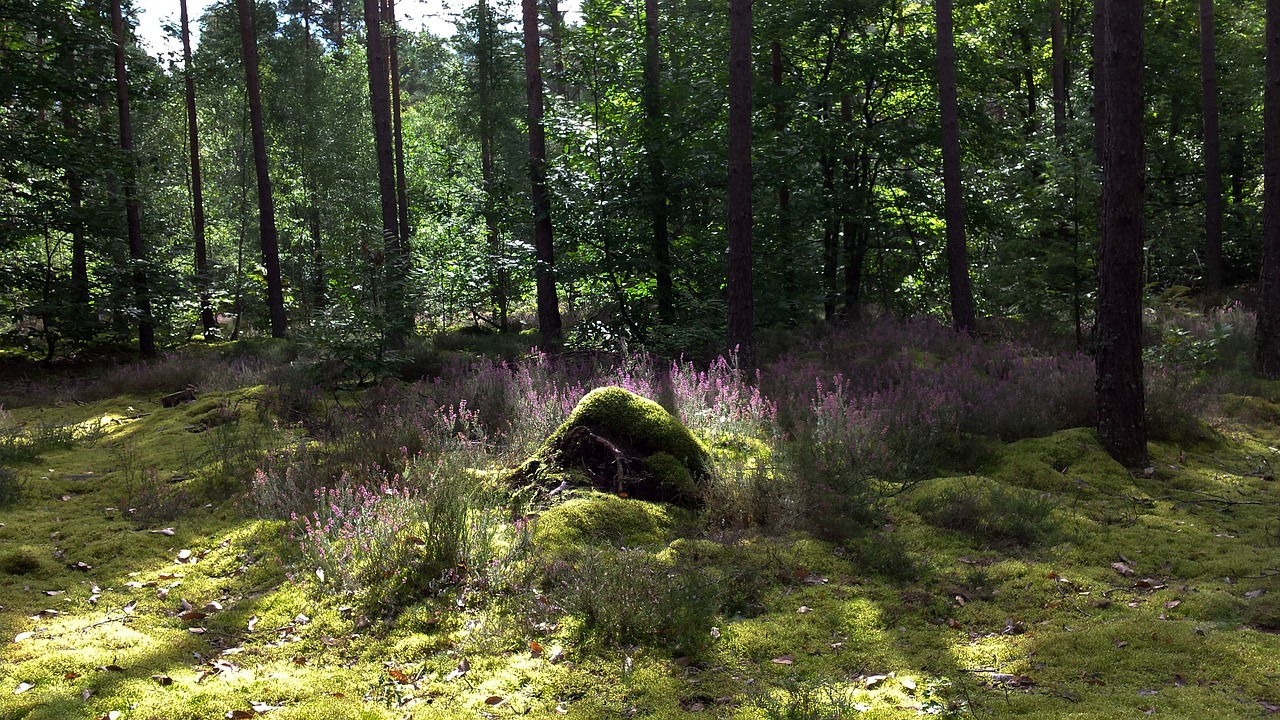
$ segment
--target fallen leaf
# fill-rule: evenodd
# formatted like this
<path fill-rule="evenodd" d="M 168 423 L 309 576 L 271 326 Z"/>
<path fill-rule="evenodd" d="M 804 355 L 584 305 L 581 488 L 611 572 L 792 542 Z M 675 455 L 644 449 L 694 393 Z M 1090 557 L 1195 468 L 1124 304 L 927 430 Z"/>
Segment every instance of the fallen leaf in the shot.
<path fill-rule="evenodd" d="M 470 669 L 470 665 L 467 659 L 463 658 L 455 669 L 448 674 L 445 678 L 446 683 L 447 682 L 454 680 L 466 674 Z"/>
<path fill-rule="evenodd" d="M 185 621 L 199 620 L 207 618 L 207 614 L 198 611 L 190 610 L 178 614 L 179 618 Z"/>
<path fill-rule="evenodd" d="M 212 612 L 221 611 L 224 607 L 216 601 L 211 601 L 202 608 L 205 612 Z"/>
<path fill-rule="evenodd" d="M 318 579 L 321 583 L 325 583 L 326 576 L 323 568 L 317 568 L 315 572 Z"/>
<path fill-rule="evenodd" d="M 1164 609 L 1173 609 L 1177 607 L 1182 604 L 1182 601 L 1175 599 L 1176 600 L 1171 600 L 1163 604 Z"/>
<path fill-rule="evenodd" d="M 1124 562 L 1113 562 L 1110 566 L 1123 576 L 1129 576 L 1135 574 L 1134 569 Z"/>
<path fill-rule="evenodd" d="M 95 691 L 92 689 L 86 689 L 81 692 L 82 701 L 86 701 L 94 695 Z"/>
<path fill-rule="evenodd" d="M 1265 593 L 1265 589 L 1257 589 L 1245 593 L 1245 597 L 1248 599 L 1255 599 L 1259 597 Z"/>
<path fill-rule="evenodd" d="M 504 702 L 504 698 L 494 695 L 486 698 L 485 703 L 490 706 L 498 706 Z"/>
<path fill-rule="evenodd" d="M 118 672 L 122 673 L 126 670 L 122 667 L 113 663 L 105 666 L 101 666 L 97 669 L 100 671 L 114 672 Z"/>
<path fill-rule="evenodd" d="M 47 590 L 42 593 L 47 596 L 57 596 L 65 594 L 66 590 Z"/>
<path fill-rule="evenodd" d="M 1263 701 L 1258 701 L 1260 706 L 1262 707 L 1267 714 L 1273 714 L 1280 713 L 1280 704 L 1274 704 Z"/>
<path fill-rule="evenodd" d="M 160 529 L 148 531 L 153 534 L 158 534 L 166 536 L 172 536 L 176 533 L 173 527 L 169 527 Z"/>
<path fill-rule="evenodd" d="M 719 628 L 715 626 L 713 626 L 710 631 L 710 634 L 713 639 L 719 639 L 721 636 L 721 632 Z"/>
<path fill-rule="evenodd" d="M 137 604 L 137 600 L 133 600 L 123 605 L 122 610 L 125 615 L 133 615 L 135 611 Z"/>
<path fill-rule="evenodd" d="M 916 682 L 913 678 L 907 677 L 901 678 L 901 683 L 908 691 L 913 691 L 918 687 Z"/>
<path fill-rule="evenodd" d="M 157 599 L 167 599 L 171 589 L 165 588 L 161 588 L 157 590 Z"/>
<path fill-rule="evenodd" d="M 98 720 L 118 720 L 121 716 L 120 711 L 112 710 L 98 717 Z"/>
<path fill-rule="evenodd" d="M 557 645 L 551 651 L 547 659 L 549 663 L 554 664 L 558 663 L 563 659 L 565 654 L 563 648 Z"/>
<path fill-rule="evenodd" d="M 673 662 L 677 667 L 682 668 L 687 668 L 691 665 L 693 661 L 692 657 L 688 656 L 681 656 L 683 657 L 676 658 Z"/>
<path fill-rule="evenodd" d="M 960 629 L 963 627 L 961 623 L 952 618 L 947 620 L 946 625 L 953 629 Z"/>
<path fill-rule="evenodd" d="M 256 713 L 263 714 L 276 710 L 281 709 L 285 706 L 279 705 L 273 705 L 262 702 L 251 701 L 251 706 Z"/>
<path fill-rule="evenodd" d="M 21 694 L 35 687 L 35 683 L 23 682 L 16 687 L 13 693 L 15 695 Z"/>
<path fill-rule="evenodd" d="M 807 606 L 801 605 L 797 611 L 798 614 L 806 614 L 812 612 L 812 609 Z"/>
<path fill-rule="evenodd" d="M 1141 689 L 1136 692 L 1140 696 L 1154 696 L 1158 694 L 1158 691 L 1153 689 Z"/>
<path fill-rule="evenodd" d="M 869 689 L 873 688 L 881 683 L 890 676 L 886 675 L 881 675 L 875 675 L 867 676 L 864 680 L 866 687 Z"/>
<path fill-rule="evenodd" d="M 390 668 L 387 672 L 396 682 L 407 685 L 412 684 L 412 680 L 403 672 L 394 668 Z"/>
<path fill-rule="evenodd" d="M 207 629 L 203 627 L 192 627 L 187 629 L 189 633 L 195 635 L 201 635 L 206 633 Z"/>
<path fill-rule="evenodd" d="M 155 681 L 162 686 L 168 686 L 173 684 L 173 680 L 170 676 L 159 674 L 151 675 L 151 679 Z"/>
<path fill-rule="evenodd" d="M 75 672 L 68 672 L 64 674 L 64 680 L 68 680 L 68 681 L 76 679 L 82 676 Z"/>
<path fill-rule="evenodd" d="M 1123 640 L 1115 642 L 1115 646 L 1118 648 L 1125 648 L 1129 646 L 1128 642 Z"/>
<path fill-rule="evenodd" d="M 772 658 L 772 662 L 776 664 L 785 665 L 792 665 L 794 661 L 794 657 L 790 655 L 781 656 Z"/>
<path fill-rule="evenodd" d="M 176 561 L 179 563 L 184 563 L 188 562 L 192 558 L 192 551 L 188 549 L 184 549 L 179 551 L 176 557 Z"/>
<path fill-rule="evenodd" d="M 255 628 L 259 620 L 258 616 L 254 615 L 247 621 L 247 628 L 251 633 Z"/>
<path fill-rule="evenodd" d="M 531 656 L 535 658 L 539 657 L 543 654 L 544 650 L 543 646 L 538 641 L 534 640 L 529 643 L 530 652 Z"/>
<path fill-rule="evenodd" d="M 233 710 L 227 712 L 225 716 L 229 720 L 243 720 L 254 717 L 257 713 L 252 710 Z"/>
<path fill-rule="evenodd" d="M 67 564 L 67 568 L 73 570 L 85 572 L 92 570 L 92 566 L 87 564 L 83 562 L 77 561 L 79 562 L 71 563 Z"/>
<path fill-rule="evenodd" d="M 35 631 L 27 631 L 17 634 L 14 638 L 14 643 L 21 642 L 35 636 Z"/>

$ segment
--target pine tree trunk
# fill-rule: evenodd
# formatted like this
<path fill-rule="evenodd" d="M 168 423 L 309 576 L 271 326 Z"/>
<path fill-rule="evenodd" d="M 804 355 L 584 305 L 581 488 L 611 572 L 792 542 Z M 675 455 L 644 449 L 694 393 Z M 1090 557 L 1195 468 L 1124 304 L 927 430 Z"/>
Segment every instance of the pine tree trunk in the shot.
<path fill-rule="evenodd" d="M 752 15 L 751 0 L 729 0 L 729 98 L 727 220 L 728 254 L 727 264 L 728 350 L 737 353 L 744 368 L 754 365 L 754 302 L 752 284 L 752 136 Z"/>
<path fill-rule="evenodd" d="M 246 80 L 246 91 L 249 108 L 258 196 L 261 251 L 266 272 L 268 291 L 267 301 L 272 336 L 278 338 L 287 337 L 287 323 L 284 304 L 274 203 L 270 178 L 261 98 L 256 39 L 253 23 L 253 0 L 236 0 Z"/>
<path fill-rule="evenodd" d="M 395 17 L 395 0 L 386 0 L 385 23 L 391 32 L 388 38 L 389 66 L 391 87 L 393 137 L 394 141 L 396 188 L 400 245 L 404 250 L 407 262 L 411 235 L 408 217 L 407 185 L 403 144 L 401 99 L 400 94 L 400 70 L 398 54 L 399 29 Z"/>
<path fill-rule="evenodd" d="M 1223 209 L 1216 56 L 1213 0 L 1200 0 L 1201 60 L 1202 78 L 1205 180 L 1205 275 L 1206 289 L 1211 296 L 1218 296 L 1223 289 L 1224 271 L 1222 248 L 1222 223 Z"/>
<path fill-rule="evenodd" d="M 935 4 L 937 23 L 937 44 L 941 114 L 941 134 L 946 232 L 946 244 L 951 306 L 954 324 L 957 330 L 968 331 L 975 329 L 975 316 L 969 274 L 964 224 L 964 207 L 958 113 L 956 67 L 951 0 L 938 0 Z"/>
<path fill-rule="evenodd" d="M 402 346 L 410 321 L 406 316 L 404 297 L 405 258 L 400 241 L 399 222 L 396 194 L 387 47 L 383 39 L 380 0 L 364 0 L 364 16 L 366 27 L 367 70 L 378 173 L 378 182 L 381 212 L 383 249 L 380 254 L 385 280 L 384 300 L 385 304 L 388 342 L 393 347 Z"/>
<path fill-rule="evenodd" d="M 546 352 L 557 350 L 561 344 L 561 319 L 554 273 L 554 251 L 550 201 L 546 175 L 546 145 L 543 121 L 543 85 L 541 71 L 540 42 L 537 0 L 522 0 L 527 109 L 530 147 L 530 169 L 536 256 L 536 300 L 540 333 L 540 348 Z"/>
<path fill-rule="evenodd" d="M 1126 467 L 1145 467 L 1147 459 L 1141 336 L 1143 249 L 1144 161 L 1142 61 L 1143 0 L 1109 0 L 1105 7 L 1106 33 L 1103 80 L 1105 113 L 1103 203 L 1099 298 L 1097 321 L 1097 374 L 1098 436 L 1105 450 Z"/>
<path fill-rule="evenodd" d="M 1061 0 L 1051 0 L 1051 68 L 1053 91 L 1053 131 L 1056 144 L 1061 151 L 1066 149 L 1066 117 L 1067 95 L 1066 50 L 1064 46 L 1064 36 L 1061 9 Z"/>
<path fill-rule="evenodd" d="M 492 87 L 493 45 L 491 21 L 486 0 L 479 0 L 478 11 L 477 61 L 479 125 L 482 179 L 484 194 L 484 204 L 483 213 L 491 258 L 491 290 L 494 308 L 498 313 L 498 328 L 504 332 L 508 329 L 508 271 L 495 209 L 496 179 L 494 165 L 494 131 Z"/>
<path fill-rule="evenodd" d="M 1103 148 L 1107 114 L 1105 104 L 1106 100 L 1104 62 L 1107 27 L 1105 21 L 1105 5 L 1108 0 L 1093 0 L 1092 32 L 1093 36 L 1092 59 L 1092 66 L 1094 93 L 1094 163 L 1100 167 L 1103 163 Z"/>
<path fill-rule="evenodd" d="M 137 196 L 136 161 L 133 155 L 133 143 L 126 63 L 126 39 L 120 0 L 111 0 L 112 24 L 115 40 L 115 68 L 119 124 L 120 147 L 128 162 L 122 190 L 125 198 L 133 289 L 139 315 L 138 322 L 139 352 L 144 357 L 156 356 L 156 348 L 147 275 L 145 269 L 145 251 L 141 229 L 140 211 Z"/>
<path fill-rule="evenodd" d="M 671 324 L 675 320 L 671 254 L 668 229 L 668 205 L 666 176 L 662 151 L 663 123 L 661 105 L 661 71 L 658 4 L 657 0 L 645 0 L 645 43 L 644 98 L 646 153 L 650 184 L 650 211 L 653 253 L 656 267 L 656 297 L 659 319 L 663 324 Z"/>
<path fill-rule="evenodd" d="M 217 327 L 209 292 L 210 279 L 207 261 L 206 228 L 204 211 L 203 192 L 194 81 L 187 0 L 180 0 L 181 32 L 184 54 L 185 95 L 191 172 L 192 218 L 195 270 L 201 322 L 205 339 L 210 340 L 216 333 Z"/>
<path fill-rule="evenodd" d="M 1280 0 L 1267 0 L 1265 45 L 1264 125 L 1263 254 L 1260 281 L 1255 355 L 1257 371 L 1265 377 L 1280 378 Z"/>

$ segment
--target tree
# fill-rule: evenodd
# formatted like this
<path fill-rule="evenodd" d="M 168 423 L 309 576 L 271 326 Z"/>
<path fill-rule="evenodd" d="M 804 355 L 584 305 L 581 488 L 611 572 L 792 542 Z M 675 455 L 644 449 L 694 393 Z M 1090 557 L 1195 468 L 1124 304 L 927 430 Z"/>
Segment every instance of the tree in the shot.
<path fill-rule="evenodd" d="M 561 342 L 561 320 L 555 283 L 553 233 L 550 202 L 546 174 L 546 144 L 543 123 L 543 84 L 541 74 L 540 45 L 537 0 L 522 0 L 527 107 L 530 150 L 530 170 L 537 267 L 536 272 L 536 298 L 541 338 L 540 347 L 545 351 L 558 349 Z"/>
<path fill-rule="evenodd" d="M 752 15 L 751 0 L 729 0 L 729 97 L 727 223 L 728 249 L 727 267 L 728 347 L 730 352 L 737 352 L 741 361 L 747 366 L 754 364 L 754 303 L 752 269 L 752 161 L 751 157 L 752 133 Z"/>
<path fill-rule="evenodd" d="M 260 244 L 267 280 L 267 301 L 272 337 L 282 338 L 287 336 L 287 323 L 284 304 L 274 202 L 269 171 L 261 97 L 256 38 L 253 23 L 253 0 L 236 0 L 236 4 L 246 84 L 246 92 L 249 109 L 257 186 L 260 232 Z"/>
<path fill-rule="evenodd" d="M 964 207 L 959 129 L 955 50 L 951 0 L 936 0 L 935 5 L 937 32 L 937 52 L 939 76 L 939 94 L 941 110 L 941 143 L 942 147 L 947 259 L 951 306 L 954 325 L 958 331 L 972 331 L 975 327 L 973 299 L 970 283 L 964 223 Z"/>
<path fill-rule="evenodd" d="M 217 326 L 210 298 L 203 191 L 195 94 L 195 82 L 193 73 L 187 0 L 180 0 L 180 16 L 184 58 L 185 94 L 191 174 L 192 212 L 192 223 L 196 279 L 200 306 L 200 316 L 205 338 L 209 339 L 216 334 Z"/>
<path fill-rule="evenodd" d="M 119 125 L 120 147 L 127 161 L 125 182 L 123 187 L 128 227 L 129 249 L 134 296 L 137 303 L 139 347 L 140 354 L 146 358 L 156 355 L 156 348 L 150 295 L 145 267 L 146 257 L 141 228 L 141 216 L 137 197 L 136 162 L 133 156 L 133 138 L 126 64 L 126 39 L 120 0 L 112 0 L 111 6 L 113 31 L 116 43 L 115 60 L 117 100 L 119 112 Z"/>
<path fill-rule="evenodd" d="M 385 0 L 384 13 L 385 17 L 384 21 L 390 31 L 387 41 L 388 47 L 388 62 L 390 73 L 390 89 L 392 104 L 392 121 L 394 144 L 396 184 L 400 246 L 405 249 L 406 257 L 410 246 L 411 231 L 409 227 L 407 189 L 403 142 L 399 52 L 398 48 L 400 31 L 395 15 L 395 0 Z"/>
<path fill-rule="evenodd" d="M 1214 0 L 1200 0 L 1200 24 L 1205 186 L 1205 281 L 1207 290 L 1212 296 L 1221 293 L 1223 282 L 1222 229 L 1223 216 L 1216 60 L 1214 17 Z"/>
<path fill-rule="evenodd" d="M 1263 230 L 1263 250 L 1260 283 L 1255 355 L 1257 371 L 1268 378 L 1280 378 L 1280 0 L 1267 0 L 1265 41 L 1266 45 L 1266 69 L 1263 104 L 1265 143 L 1264 147 Z"/>
<path fill-rule="evenodd" d="M 652 231 L 653 256 L 656 266 L 656 297 L 659 318 L 664 323 L 670 324 L 675 320 L 671 254 L 668 224 L 668 194 L 666 174 L 662 152 L 661 61 L 659 35 L 659 14 L 657 0 L 645 0 L 645 60 L 643 78 L 644 87 L 645 149 L 649 174 L 649 197 Z"/>
<path fill-rule="evenodd" d="M 388 50 L 381 31 L 382 15 L 379 0 L 364 0 L 364 8 L 366 31 L 366 55 L 370 101 L 376 152 L 383 241 L 382 263 L 386 274 L 385 303 L 388 325 L 388 339 L 393 347 L 402 344 L 411 320 L 407 316 L 404 281 L 406 273 L 407 248 L 402 245 L 397 204 L 390 93 Z"/>
<path fill-rule="evenodd" d="M 1098 434 L 1104 449 L 1126 467 L 1143 467 L 1148 462 L 1142 360 L 1142 307 L 1144 163 L 1143 114 L 1143 0 L 1111 0 L 1104 5 L 1103 102 L 1105 125 L 1103 144 L 1103 193 L 1102 234 L 1096 339 Z"/>

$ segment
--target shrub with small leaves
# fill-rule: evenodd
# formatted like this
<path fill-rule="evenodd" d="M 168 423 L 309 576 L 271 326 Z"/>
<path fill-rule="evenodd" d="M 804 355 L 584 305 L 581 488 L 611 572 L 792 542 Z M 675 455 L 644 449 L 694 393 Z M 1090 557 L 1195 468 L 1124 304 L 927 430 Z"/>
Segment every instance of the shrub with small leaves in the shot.
<path fill-rule="evenodd" d="M 16 472 L 12 469 L 0 465 L 0 507 L 10 507 L 20 502 L 24 495 L 24 485 Z"/>

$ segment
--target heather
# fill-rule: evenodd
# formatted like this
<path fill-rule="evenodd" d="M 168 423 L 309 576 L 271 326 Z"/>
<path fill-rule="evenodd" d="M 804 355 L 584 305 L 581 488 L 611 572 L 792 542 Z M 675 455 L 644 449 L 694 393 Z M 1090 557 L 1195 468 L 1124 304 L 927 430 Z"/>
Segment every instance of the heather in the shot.
<path fill-rule="evenodd" d="M 1237 306 L 1205 313 L 1170 304 L 1150 313 L 1148 363 L 1153 466 L 1130 471 L 1107 457 L 1093 431 L 1093 359 L 1067 341 L 1009 329 L 968 337 L 928 318 L 870 317 L 855 327 L 792 335 L 787 347 L 748 370 L 734 357 L 699 358 L 598 352 L 484 354 L 457 336 L 366 375 L 348 374 L 307 344 L 190 349 L 152 363 L 101 368 L 94 376 L 65 376 L 42 397 L 27 376 L 6 381 L 0 424 L 0 601 L 2 713 L 6 717 L 298 717 L 463 717 L 488 716 L 812 718 L 944 716 L 1107 717 L 1150 712 L 1177 717 L 1260 717 L 1280 702 L 1269 679 L 1276 655 L 1274 473 L 1280 393 L 1248 373 L 1249 313 Z M 688 507 L 648 502 L 582 485 L 571 464 L 538 481 L 523 474 L 592 389 L 634 392 L 690 431 L 708 466 Z M 194 388 L 196 401 L 164 408 L 158 400 L 178 384 Z"/>

